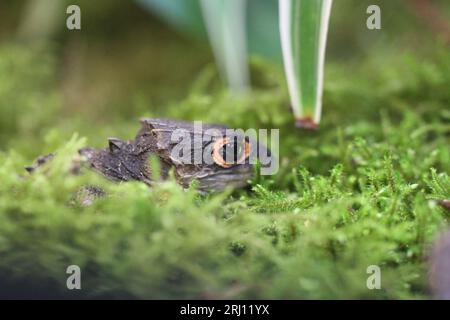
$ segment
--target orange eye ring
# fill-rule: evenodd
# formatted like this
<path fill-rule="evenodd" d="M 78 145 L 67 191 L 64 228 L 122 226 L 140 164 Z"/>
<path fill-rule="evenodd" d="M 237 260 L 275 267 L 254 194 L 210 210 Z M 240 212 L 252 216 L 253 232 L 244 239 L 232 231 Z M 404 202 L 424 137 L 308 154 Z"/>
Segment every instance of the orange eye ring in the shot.
<path fill-rule="evenodd" d="M 221 155 L 220 151 L 223 147 L 224 146 L 230 142 L 230 139 L 227 137 L 223 138 L 221 138 L 216 141 L 213 146 L 212 156 L 215 163 L 220 166 L 224 168 L 229 168 L 233 166 L 233 165 L 237 165 L 243 163 L 249 157 L 250 153 L 250 146 L 249 142 L 246 141 L 244 145 L 244 151 L 242 155 L 236 162 L 236 163 L 231 162 L 226 162 L 222 155 Z"/>

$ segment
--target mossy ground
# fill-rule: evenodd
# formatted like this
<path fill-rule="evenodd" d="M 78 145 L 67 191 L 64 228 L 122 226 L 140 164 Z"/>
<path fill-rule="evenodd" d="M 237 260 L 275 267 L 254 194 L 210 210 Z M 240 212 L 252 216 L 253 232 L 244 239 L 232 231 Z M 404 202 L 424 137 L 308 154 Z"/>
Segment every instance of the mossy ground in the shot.
<path fill-rule="evenodd" d="M 60 66 L 53 49 L 29 50 L 17 45 L 3 44 L 0 50 L 0 267 L 1 295 L 74 297 L 185 298 L 371 298 L 382 299 L 429 298 L 426 257 L 430 243 L 448 223 L 448 213 L 436 201 L 450 198 L 449 164 L 450 103 L 450 55 L 447 47 L 437 46 L 424 56 L 414 53 L 365 57 L 360 64 L 329 62 L 326 73 L 323 120 L 319 130 L 310 132 L 295 129 L 281 67 L 256 58 L 252 63 L 254 90 L 247 96 L 233 99 L 221 86 L 214 66 L 206 67 L 198 74 L 176 74 L 179 65 L 169 66 L 175 71 L 166 78 L 159 72 L 136 78 L 147 84 L 135 90 L 125 89 L 120 99 L 114 96 L 115 88 L 102 86 L 112 71 L 102 65 L 103 58 L 86 62 L 94 68 L 84 77 L 93 80 L 87 84 L 78 82 L 69 69 L 61 79 Z M 280 171 L 274 176 L 255 178 L 247 189 L 199 196 L 195 190 L 183 191 L 172 179 L 151 189 L 139 183 L 113 184 L 87 170 L 83 176 L 68 176 L 69 160 L 81 146 L 104 147 L 108 135 L 131 139 L 139 128 L 138 119 L 143 116 L 161 116 L 223 123 L 236 128 L 280 128 Z M 82 185 L 100 185 L 108 195 L 83 208 L 75 199 Z M 50 165 L 29 177 L 23 169 L 35 156 L 56 150 L 58 155 Z M 76 293 L 66 290 L 66 268 L 74 263 L 82 269 L 82 290 Z M 367 290 L 367 268 L 378 264 L 382 273 L 381 290 Z M 141 52 L 127 53 L 133 73 L 148 51 Z M 197 70 L 207 55 L 193 55 L 187 70 Z M 179 41 L 168 52 L 178 51 L 193 45 Z M 76 56 L 68 54 L 65 62 L 77 68 Z M 125 78 L 121 84 L 126 88 L 137 88 Z M 182 89 L 173 87 L 173 83 L 185 83 Z M 65 90 L 86 94 L 66 95 Z"/>

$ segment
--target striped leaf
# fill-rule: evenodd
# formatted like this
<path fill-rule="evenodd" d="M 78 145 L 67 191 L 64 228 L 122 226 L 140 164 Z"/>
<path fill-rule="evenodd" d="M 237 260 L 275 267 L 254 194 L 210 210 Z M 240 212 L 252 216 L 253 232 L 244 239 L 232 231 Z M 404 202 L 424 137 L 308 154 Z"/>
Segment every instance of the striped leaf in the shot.
<path fill-rule="evenodd" d="M 332 0 L 279 0 L 279 24 L 284 65 L 291 102 L 297 126 L 305 128 L 316 128 L 320 121 L 321 115 L 324 67 L 326 40 Z"/>

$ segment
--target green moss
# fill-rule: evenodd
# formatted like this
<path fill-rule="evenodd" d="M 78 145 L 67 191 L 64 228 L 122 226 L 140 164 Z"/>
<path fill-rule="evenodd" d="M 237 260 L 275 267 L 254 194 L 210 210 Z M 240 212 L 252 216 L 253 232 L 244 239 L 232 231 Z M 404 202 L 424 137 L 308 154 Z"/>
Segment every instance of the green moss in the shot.
<path fill-rule="evenodd" d="M 427 298 L 426 260 L 427 246 L 447 223 L 448 215 L 435 201 L 450 197 L 448 169 L 450 164 L 448 111 L 450 63 L 448 51 L 443 50 L 425 62 L 414 56 L 369 61 L 353 70 L 351 79 L 345 66 L 330 64 L 326 81 L 323 123 L 317 132 L 303 132 L 294 127 L 281 69 L 261 61 L 253 61 L 253 72 L 257 85 L 254 93 L 239 99 L 232 98 L 217 86 L 215 72 L 207 68 L 197 79 L 187 97 L 179 102 L 173 102 L 156 115 L 225 123 L 233 127 L 280 128 L 280 172 L 275 176 L 256 178 L 249 189 L 200 197 L 193 189 L 184 192 L 172 179 L 150 190 L 144 185 L 133 183 L 118 185 L 103 180 L 91 171 L 76 177 L 67 175 L 68 161 L 86 141 L 75 136 L 67 142 L 57 133 L 64 132 L 65 121 L 54 121 L 62 115 L 56 113 L 37 114 L 37 122 L 27 126 L 28 113 L 16 109 L 23 105 L 27 111 L 46 103 L 54 90 L 41 82 L 26 83 L 41 71 L 33 71 L 32 75 L 15 73 L 22 88 L 20 95 L 14 94 L 6 79 L 0 79 L 0 101 L 3 106 L 17 106 L 0 109 L 1 117 L 13 115 L 15 120 L 0 129 L 8 146 L 0 156 L 0 276 L 15 281 L 46 283 L 65 297 L 66 266 L 77 263 L 82 269 L 82 295 L 89 297 L 188 298 Z M 56 148 L 58 155 L 52 163 L 32 176 L 25 175 L 23 166 L 29 163 L 31 154 L 37 155 Z M 83 185 L 100 185 L 108 194 L 88 207 L 80 206 L 74 197 Z M 382 273 L 382 290 L 368 290 L 366 285 L 368 265 L 379 265 Z M 132 120 L 113 119 L 118 132 L 136 132 L 140 113 Z M 84 117 L 83 136 L 99 135 L 96 125 Z M 30 136 L 24 127 L 39 131 L 36 125 L 49 134 L 32 138 L 40 144 L 29 144 Z M 19 57 L 11 64 L 30 65 Z"/>

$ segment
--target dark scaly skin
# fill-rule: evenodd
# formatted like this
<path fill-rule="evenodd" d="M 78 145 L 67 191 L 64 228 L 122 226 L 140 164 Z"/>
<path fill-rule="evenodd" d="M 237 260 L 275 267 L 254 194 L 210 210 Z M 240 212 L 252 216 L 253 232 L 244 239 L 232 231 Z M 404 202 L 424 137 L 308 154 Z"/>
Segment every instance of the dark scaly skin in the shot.
<path fill-rule="evenodd" d="M 173 169 L 177 182 L 184 187 L 188 187 L 194 180 L 198 182 L 198 188 L 200 192 L 215 191 L 223 190 L 227 187 L 240 187 L 245 186 L 252 175 L 253 171 L 252 165 L 247 162 L 226 168 L 220 166 L 215 163 L 209 164 L 204 163 L 196 164 L 183 163 L 172 156 L 172 151 L 176 144 L 170 140 L 174 130 L 183 129 L 193 138 L 200 136 L 194 132 L 194 124 L 189 122 L 165 119 L 141 119 L 141 128 L 134 140 L 125 141 L 115 138 L 110 138 L 108 147 L 104 149 L 84 148 L 78 151 L 90 168 L 100 173 L 107 178 L 114 181 L 141 181 L 150 186 L 153 182 L 149 159 L 153 154 L 160 160 L 160 175 L 163 180 L 168 176 L 169 170 Z M 39 157 L 34 166 L 26 167 L 29 172 L 51 160 L 53 155 Z M 225 136 L 226 127 L 221 125 L 202 125 L 203 135 L 207 129 L 216 129 L 221 135 Z M 190 150 L 193 155 L 195 147 L 201 152 L 212 145 L 215 138 L 197 145 Z M 251 144 L 260 149 L 264 147 L 251 140 Z"/>
<path fill-rule="evenodd" d="M 42 156 L 40 156 L 35 160 L 33 165 L 27 166 L 24 168 L 30 173 L 31 173 L 37 169 L 38 167 L 42 166 L 46 163 L 53 159 L 54 155 L 55 154 L 51 153 L 50 154 Z"/>
<path fill-rule="evenodd" d="M 109 138 L 109 148 L 97 150 L 92 148 L 84 148 L 79 151 L 80 155 L 84 157 L 92 169 L 102 174 L 109 179 L 115 181 L 130 181 L 134 180 L 141 181 L 147 184 L 151 184 L 151 174 L 148 162 L 148 157 L 151 152 L 142 150 L 132 141 L 125 142 L 115 138 Z"/>
<path fill-rule="evenodd" d="M 142 127 L 137 136 L 135 141 L 144 141 L 145 146 L 149 143 L 155 146 L 155 153 L 165 162 L 170 164 L 174 168 L 176 180 L 183 186 L 186 187 L 194 180 L 198 182 L 199 191 L 222 190 L 229 186 L 234 187 L 240 187 L 245 186 L 252 175 L 253 170 L 251 165 L 247 163 L 239 164 L 233 166 L 229 168 L 224 168 L 216 164 L 198 164 L 180 163 L 178 159 L 173 157 L 172 152 L 175 145 L 171 140 L 171 136 L 174 130 L 179 129 L 184 129 L 190 135 L 192 140 L 196 138 L 201 139 L 194 131 L 194 124 L 189 122 L 163 119 L 142 119 L 141 123 Z M 206 135 L 205 131 L 209 129 L 215 129 L 225 137 L 227 127 L 219 125 L 202 125 L 203 130 L 202 134 Z M 203 152 L 210 144 L 214 142 L 214 137 L 210 141 L 204 142 L 196 147 L 202 149 L 198 152 Z M 194 154 L 195 151 L 193 147 L 190 153 Z"/>

